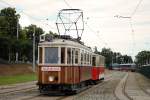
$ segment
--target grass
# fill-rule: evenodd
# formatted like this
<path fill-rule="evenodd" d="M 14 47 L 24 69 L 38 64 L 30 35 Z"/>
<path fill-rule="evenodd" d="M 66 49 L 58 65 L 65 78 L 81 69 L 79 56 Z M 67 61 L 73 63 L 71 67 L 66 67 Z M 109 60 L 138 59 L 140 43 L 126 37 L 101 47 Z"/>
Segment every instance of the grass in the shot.
<path fill-rule="evenodd" d="M 20 75 L 6 76 L 0 76 L 0 85 L 6 85 L 10 84 L 21 83 L 31 81 L 37 80 L 36 74 L 32 73 L 34 74 L 28 74 Z"/>

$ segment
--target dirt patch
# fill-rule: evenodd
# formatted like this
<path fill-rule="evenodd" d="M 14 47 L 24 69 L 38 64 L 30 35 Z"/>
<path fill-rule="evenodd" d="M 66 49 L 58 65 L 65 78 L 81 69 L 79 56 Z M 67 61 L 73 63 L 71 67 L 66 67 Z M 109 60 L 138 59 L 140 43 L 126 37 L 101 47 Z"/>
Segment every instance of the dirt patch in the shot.
<path fill-rule="evenodd" d="M 32 65 L 30 64 L 0 64 L 0 76 L 8 76 L 13 75 L 24 74 L 33 73 L 32 69 Z"/>

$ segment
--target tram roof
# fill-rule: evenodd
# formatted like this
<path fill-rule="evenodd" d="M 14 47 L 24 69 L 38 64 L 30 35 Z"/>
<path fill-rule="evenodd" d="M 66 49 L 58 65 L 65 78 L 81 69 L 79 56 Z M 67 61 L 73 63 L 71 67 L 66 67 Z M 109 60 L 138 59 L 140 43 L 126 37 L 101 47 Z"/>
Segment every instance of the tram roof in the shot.
<path fill-rule="evenodd" d="M 61 46 L 68 47 L 66 46 L 78 48 L 82 48 L 92 52 L 91 48 L 82 44 L 81 44 L 78 42 L 64 39 L 54 39 L 51 41 L 44 41 L 39 43 L 39 46 Z"/>

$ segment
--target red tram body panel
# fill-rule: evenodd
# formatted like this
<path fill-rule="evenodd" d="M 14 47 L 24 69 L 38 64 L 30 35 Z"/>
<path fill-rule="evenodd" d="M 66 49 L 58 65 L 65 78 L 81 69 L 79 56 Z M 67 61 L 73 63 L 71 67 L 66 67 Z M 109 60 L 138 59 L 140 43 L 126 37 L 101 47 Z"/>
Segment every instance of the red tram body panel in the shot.
<path fill-rule="evenodd" d="M 92 80 L 98 80 L 99 79 L 100 71 L 100 67 L 94 67 L 96 66 L 92 67 Z"/>
<path fill-rule="evenodd" d="M 104 77 L 104 69 L 105 71 L 104 66 L 94 67 L 96 66 L 92 67 L 92 75 L 91 73 L 92 77 L 92 80 L 97 80 L 105 78 Z"/>
<path fill-rule="evenodd" d="M 94 81 L 99 80 L 100 80 L 104 78 L 104 57 L 99 55 L 94 54 L 93 57 L 93 62 L 92 63 L 94 64 L 91 64 L 95 66 L 92 66 L 92 71 L 91 76 L 92 74 L 92 80 L 96 80 Z"/>

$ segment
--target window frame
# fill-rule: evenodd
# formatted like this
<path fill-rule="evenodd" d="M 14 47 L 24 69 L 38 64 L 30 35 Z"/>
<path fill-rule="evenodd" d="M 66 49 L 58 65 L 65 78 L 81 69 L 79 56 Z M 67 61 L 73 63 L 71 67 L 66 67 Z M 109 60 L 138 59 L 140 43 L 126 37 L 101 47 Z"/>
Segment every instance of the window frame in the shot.
<path fill-rule="evenodd" d="M 44 57 L 43 61 L 44 59 L 44 64 L 60 64 L 60 47 L 56 46 L 45 46 L 43 50 L 44 51 L 43 54 L 43 59 Z M 58 60 L 57 63 L 48 63 L 50 62 L 46 63 L 45 58 L 46 53 L 45 55 L 46 51 L 45 53 L 46 48 L 57 48 L 58 50 L 57 55 L 58 53 L 58 58 L 57 56 Z"/>
<path fill-rule="evenodd" d="M 72 50 L 71 47 L 66 47 L 67 48 L 67 61 L 66 61 L 67 63 L 66 63 L 67 65 L 71 65 L 72 64 Z M 68 49 L 70 49 L 70 57 L 68 56 Z M 68 60 L 68 58 L 70 58 L 70 60 Z M 69 62 L 68 61 L 69 61 Z"/>
<path fill-rule="evenodd" d="M 96 65 L 96 56 L 94 54 L 92 57 L 92 66 L 95 67 Z M 93 61 L 94 61 L 94 62 L 93 63 Z"/>
<path fill-rule="evenodd" d="M 81 58 L 80 56 L 81 62 L 81 66 L 85 65 L 84 64 L 84 50 L 81 49 L 80 51 L 81 53 L 80 52 Z"/>
<path fill-rule="evenodd" d="M 47 45 L 42 45 L 44 46 L 38 46 L 43 48 L 43 54 L 42 52 L 43 59 L 42 63 L 46 65 L 57 66 L 55 65 L 64 66 L 73 66 L 71 65 L 78 66 L 92 66 L 92 51 L 90 51 L 87 49 L 83 47 L 74 47 L 70 45 L 71 46 L 67 45 L 49 45 L 51 46 Z M 45 55 L 46 51 L 44 50 L 47 48 L 57 48 L 58 50 L 58 59 L 57 63 L 46 63 L 45 59 Z M 65 54 L 62 55 L 65 55 L 64 60 L 66 60 L 62 62 L 61 60 L 62 58 L 61 59 L 62 53 L 61 55 L 62 49 L 62 48 L 66 49 L 64 51 Z M 72 49 L 70 50 L 71 52 L 71 56 L 69 57 L 67 53 L 68 48 Z M 68 63 L 68 57 L 71 58 L 70 63 Z M 75 56 L 74 57 L 74 58 L 71 57 Z M 91 58 L 90 57 L 91 54 Z M 82 57 L 83 55 L 83 59 Z M 91 59 L 91 63 L 90 62 Z M 84 60 L 81 60 L 82 59 Z"/>
<path fill-rule="evenodd" d="M 61 54 L 60 59 L 60 64 L 66 64 L 66 47 L 62 47 L 64 46 L 60 47 L 60 56 Z M 62 49 L 64 49 L 64 55 L 63 53 L 64 58 L 63 56 L 64 61 L 62 63 Z"/>
<path fill-rule="evenodd" d="M 44 50 L 42 46 L 38 46 L 38 64 L 42 64 L 43 62 L 43 57 L 44 59 L 43 54 L 43 50 Z M 40 53 L 41 51 L 41 55 Z M 40 49 L 41 49 L 41 50 L 40 51 Z M 41 60 L 40 61 L 40 59 L 41 59 Z"/>
<path fill-rule="evenodd" d="M 79 55 L 80 53 L 78 48 L 75 48 L 75 59 L 74 63 L 75 65 L 79 65 Z M 76 61 L 77 61 L 77 62 L 76 63 Z"/>

